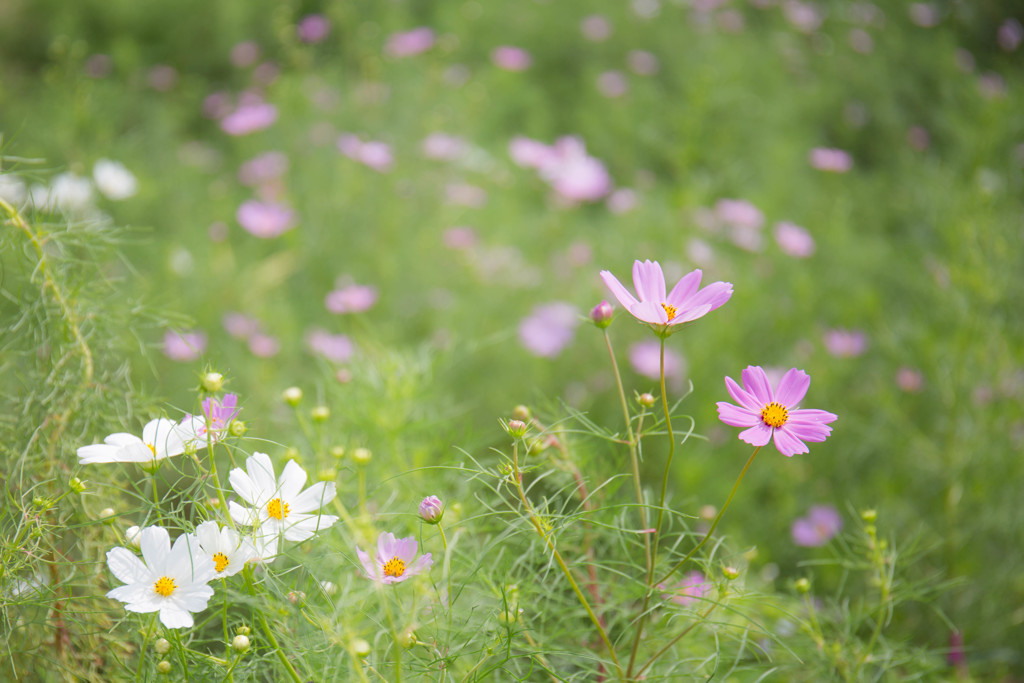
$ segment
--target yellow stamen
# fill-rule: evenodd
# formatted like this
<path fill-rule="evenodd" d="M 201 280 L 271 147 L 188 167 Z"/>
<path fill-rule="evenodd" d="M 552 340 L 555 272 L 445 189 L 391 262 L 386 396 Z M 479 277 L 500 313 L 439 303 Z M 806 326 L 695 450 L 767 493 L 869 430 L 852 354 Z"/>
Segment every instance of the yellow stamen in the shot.
<path fill-rule="evenodd" d="M 399 577 L 404 574 L 406 567 L 405 563 L 402 559 L 395 557 L 386 562 L 383 567 L 384 573 L 386 576 Z"/>
<path fill-rule="evenodd" d="M 267 507 L 267 511 L 270 517 L 281 520 L 288 516 L 290 509 L 289 505 L 280 498 L 275 498 L 268 503 Z"/>
<path fill-rule="evenodd" d="M 218 573 L 223 571 L 228 566 L 229 562 L 229 558 L 223 553 L 218 552 L 213 555 L 213 558 L 215 562 L 215 569 Z"/>
<path fill-rule="evenodd" d="M 157 454 L 155 445 L 147 444 L 145 444 L 149 449 L 152 453 L 155 460 Z"/>
<path fill-rule="evenodd" d="M 167 576 L 163 576 L 154 583 L 154 591 L 158 594 L 164 597 L 167 597 L 171 595 L 177 587 L 173 578 Z"/>
<path fill-rule="evenodd" d="M 761 412 L 762 419 L 766 425 L 775 428 L 781 427 L 788 421 L 788 411 L 786 407 L 777 402 L 773 402 L 766 405 Z"/>
<path fill-rule="evenodd" d="M 675 317 L 677 313 L 677 309 L 676 307 L 666 303 L 661 304 L 667 315 L 668 321 L 671 321 Z"/>

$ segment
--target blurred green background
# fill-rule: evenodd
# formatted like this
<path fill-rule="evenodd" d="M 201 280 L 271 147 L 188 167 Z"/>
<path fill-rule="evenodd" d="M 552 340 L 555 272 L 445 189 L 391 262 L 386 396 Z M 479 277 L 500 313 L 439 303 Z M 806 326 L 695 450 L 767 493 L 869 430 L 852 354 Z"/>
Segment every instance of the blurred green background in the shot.
<path fill-rule="evenodd" d="M 119 258 L 104 265 L 127 295 L 206 335 L 205 350 L 194 359 L 174 360 L 165 354 L 164 330 L 139 315 L 134 387 L 186 407 L 199 373 L 209 366 L 225 374 L 263 437 L 285 419 L 279 392 L 293 384 L 331 406 L 338 441 L 406 451 L 408 465 L 443 464 L 461 447 L 478 454 L 501 438 L 494 421 L 520 402 L 558 419 L 560 399 L 615 429 L 621 419 L 603 340 L 587 323 L 543 322 L 568 339 L 552 357 L 539 357 L 522 342 L 519 325 L 541 305 L 566 301 L 582 316 L 608 294 L 596 274 L 604 268 L 627 280 L 633 259 L 658 259 L 673 279 L 695 267 L 736 287 L 730 303 L 669 340 L 686 365 L 675 386 L 695 388 L 682 405 L 706 440 L 688 442 L 677 461 L 672 503 L 680 508 L 721 503 L 748 451 L 717 419 L 713 402 L 727 399 L 722 380 L 749 365 L 804 368 L 813 378 L 806 405 L 839 414 L 831 439 L 792 459 L 766 452 L 722 528 L 737 548 L 757 547 L 753 566 L 782 581 L 823 552 L 795 547 L 789 525 L 812 504 L 831 503 L 848 516 L 875 507 L 882 525 L 929 548 L 920 571 L 960 581 L 937 601 L 900 614 L 902 631 L 929 647 L 946 648 L 954 625 L 978 671 L 1024 674 L 1024 458 L 1024 202 L 1024 109 L 1020 6 L 1009 2 L 595 2 L 395 2 L 8 0 L 0 5 L 0 133 L 6 191 L 42 203 L 59 172 L 87 179 L 100 159 L 118 160 L 138 181 L 134 195 L 116 201 L 98 190 L 76 211 L 129 227 Z M 606 170 L 612 185 L 588 201 L 572 201 L 509 154 L 512 141 L 521 135 L 549 145 L 572 134 Z M 265 240 L 242 229 L 237 209 L 255 196 L 291 207 L 295 226 Z M 629 391 L 655 391 L 657 383 L 629 366 L 629 347 L 652 336 L 621 312 L 611 330 Z M 224 132 L 222 115 L 247 97 L 276 107 L 273 124 L 240 136 Z M 326 294 L 351 282 L 376 288 L 380 298 L 364 313 L 338 315 L 325 309 Z M 342 153 L 337 142 L 345 133 L 387 144 L 391 160 L 382 171 Z M 287 170 L 254 186 L 238 178 L 242 164 L 267 152 L 281 152 Z M 347 336 L 356 350 L 340 362 L 311 351 L 307 337 L 317 329 Z M 797 258 L 776 231 L 779 222 L 796 223 L 813 241 L 813 254 Z M 815 148 L 844 150 L 852 166 L 830 172 L 808 163 Z M 422 53 L 403 55 L 393 36 L 421 27 L 434 32 Z M 260 339 L 229 334 L 223 316 L 234 311 L 258 322 Z M 530 65 L 512 71 L 492 52 L 501 45 L 523 49 Z M 423 148 L 438 133 L 450 136 L 447 160 Z M 300 28 L 310 15 L 321 16 L 327 33 L 315 40 Z M 651 486 L 660 475 L 661 451 L 647 447 Z M 415 449 L 420 433 L 451 448 Z M 12 249 L 2 254 L 5 270 L 20 256 Z"/>

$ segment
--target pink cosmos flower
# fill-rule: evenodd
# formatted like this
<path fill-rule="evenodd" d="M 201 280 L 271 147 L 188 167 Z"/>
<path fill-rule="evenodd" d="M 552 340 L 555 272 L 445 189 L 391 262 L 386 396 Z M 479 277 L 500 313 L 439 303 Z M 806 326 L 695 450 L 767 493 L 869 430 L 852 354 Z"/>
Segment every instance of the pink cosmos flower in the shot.
<path fill-rule="evenodd" d="M 517 136 L 509 142 L 509 153 L 514 163 L 522 167 L 540 169 L 552 162 L 555 156 L 552 148 L 548 145 L 539 141 L 521 136 Z"/>
<path fill-rule="evenodd" d="M 661 584 L 657 585 L 659 589 L 666 592 L 661 596 L 665 600 L 670 600 L 678 605 L 685 606 L 700 600 L 712 590 L 713 585 L 701 571 L 691 571 L 683 576 L 675 585 Z"/>
<path fill-rule="evenodd" d="M 749 201 L 737 199 L 721 199 L 716 202 L 714 209 L 714 214 L 718 221 L 729 226 L 747 228 L 758 231 L 764 224 L 764 213 Z"/>
<path fill-rule="evenodd" d="M 472 227 L 456 226 L 445 231 L 443 235 L 443 243 L 447 248 L 457 250 L 468 250 L 475 246 L 478 242 L 478 237 L 476 232 Z"/>
<path fill-rule="evenodd" d="M 627 188 L 620 188 L 611 193 L 606 200 L 606 205 L 609 211 L 614 214 L 623 214 L 628 212 L 637 206 L 637 195 L 635 190 Z"/>
<path fill-rule="evenodd" d="M 491 58 L 494 64 L 500 68 L 515 72 L 522 71 L 530 67 L 532 63 L 532 59 L 529 53 L 521 48 L 510 46 L 498 46 L 491 53 Z"/>
<path fill-rule="evenodd" d="M 791 535 L 796 545 L 806 547 L 819 547 L 824 545 L 842 530 L 843 524 L 842 518 L 837 509 L 829 505 L 816 505 L 811 506 L 806 517 L 797 518 L 791 525 Z"/>
<path fill-rule="evenodd" d="M 180 332 L 169 330 L 164 334 L 163 347 L 163 353 L 172 360 L 182 362 L 188 362 L 196 359 L 205 351 L 207 344 L 207 335 L 201 331 Z"/>
<path fill-rule="evenodd" d="M 330 30 L 330 22 L 323 14 L 310 14 L 301 19 L 296 28 L 296 32 L 299 39 L 303 42 L 309 44 L 313 44 L 321 42 L 326 38 Z"/>
<path fill-rule="evenodd" d="M 810 378 L 805 372 L 792 367 L 782 378 L 774 392 L 764 370 L 758 366 L 749 366 L 742 372 L 743 388 L 729 377 L 724 378 L 729 395 L 741 406 L 723 402 L 717 402 L 720 419 L 730 426 L 747 428 L 738 437 L 746 443 L 759 447 L 766 445 L 773 437 L 776 448 L 786 457 L 809 452 L 805 442 L 822 442 L 830 435 L 832 427 L 826 426 L 837 419 L 837 415 L 821 410 L 797 408 L 809 388 Z"/>
<path fill-rule="evenodd" d="M 383 584 L 395 584 L 406 580 L 429 569 L 432 565 L 432 557 L 429 552 L 416 559 L 418 545 L 413 536 L 399 539 L 389 532 L 384 532 L 378 537 L 376 557 L 372 558 L 357 546 L 356 551 L 363 568 L 366 577 Z"/>
<path fill-rule="evenodd" d="M 519 324 L 519 338 L 524 347 L 535 355 L 547 358 L 556 356 L 573 340 L 575 328 L 579 323 L 579 313 L 575 307 L 565 302 L 555 302 L 538 306 Z"/>
<path fill-rule="evenodd" d="M 775 224 L 774 236 L 777 243 L 784 253 L 797 258 L 807 258 L 814 254 L 815 248 L 815 243 L 813 238 L 807 230 L 790 222 L 783 221 Z"/>
<path fill-rule="evenodd" d="M 583 141 L 579 138 L 571 136 L 559 138 L 552 147 L 553 155 L 540 169 L 541 175 L 561 197 L 572 202 L 581 201 L 595 201 L 603 197 L 611 191 L 612 181 L 603 163 L 587 153 Z"/>
<path fill-rule="evenodd" d="M 606 97 L 611 98 L 618 98 L 624 96 L 628 90 L 628 83 L 624 75 L 621 71 L 614 70 L 601 73 L 597 79 L 597 87 L 600 93 Z"/>
<path fill-rule="evenodd" d="M 333 334 L 321 329 L 315 329 L 307 335 L 306 340 L 307 345 L 312 352 L 334 362 L 343 363 L 350 359 L 354 351 L 354 346 L 350 338 L 343 334 Z"/>
<path fill-rule="evenodd" d="M 446 184 L 445 191 L 445 199 L 447 204 L 470 207 L 471 208 L 480 208 L 486 205 L 488 198 L 488 193 L 481 187 L 467 183 L 457 182 Z"/>
<path fill-rule="evenodd" d="M 392 34 L 388 39 L 385 50 L 388 55 L 399 58 L 413 56 L 424 52 L 432 47 L 435 41 L 435 34 L 433 30 L 427 27 L 419 27 L 409 31 Z"/>
<path fill-rule="evenodd" d="M 254 186 L 278 179 L 286 172 L 289 166 L 288 156 L 279 151 L 270 151 L 253 158 L 243 163 L 239 168 L 238 179 L 243 185 Z"/>
<path fill-rule="evenodd" d="M 325 298 L 325 305 L 328 311 L 338 314 L 365 312 L 374 305 L 378 297 L 378 291 L 376 287 L 365 285 L 358 285 L 354 284 L 343 288 L 334 290 L 328 293 Z"/>
<path fill-rule="evenodd" d="M 608 39 L 612 31 L 612 26 L 609 20 L 605 17 L 601 15 L 589 15 L 582 20 L 580 27 L 582 34 L 589 40 L 596 42 L 601 42 Z"/>
<path fill-rule="evenodd" d="M 342 154 L 379 172 L 389 171 L 393 163 L 393 156 L 389 145 L 381 141 L 372 140 L 364 142 L 360 140 L 358 136 L 346 133 L 339 136 L 336 144 L 338 149 Z"/>
<path fill-rule="evenodd" d="M 228 312 L 223 315 L 222 322 L 223 326 L 230 336 L 236 339 L 247 339 L 260 330 L 260 324 L 255 318 L 238 312 Z"/>
<path fill-rule="evenodd" d="M 850 330 L 843 328 L 835 328 L 826 332 L 823 337 L 823 342 L 828 353 L 835 357 L 854 357 L 862 355 L 866 351 L 868 343 L 866 333 L 860 330 Z"/>
<path fill-rule="evenodd" d="M 233 65 L 240 68 L 249 66 L 255 63 L 260 57 L 260 48 L 257 42 L 251 41 L 245 41 L 235 44 L 232 48 L 230 54 L 230 58 Z"/>
<path fill-rule="evenodd" d="M 896 383 L 900 390 L 910 393 L 915 393 L 921 390 L 924 379 L 922 373 L 916 369 L 904 366 L 899 368 L 896 377 Z"/>
<path fill-rule="evenodd" d="M 208 441 L 217 442 L 225 436 L 233 420 L 237 417 L 241 410 L 237 405 L 237 394 L 227 394 L 221 399 L 208 397 L 202 401 L 202 416 L 185 415 L 180 424 L 184 431 L 188 436 L 187 440 L 194 440 L 198 449 L 206 446 Z"/>
<path fill-rule="evenodd" d="M 815 169 L 826 172 L 839 173 L 846 173 L 852 168 L 853 164 L 852 156 L 844 150 L 832 148 L 823 148 L 819 147 L 811 150 L 808 156 L 809 164 Z"/>
<path fill-rule="evenodd" d="M 627 63 L 631 71 L 638 75 L 648 76 L 657 73 L 659 66 L 659 62 L 656 56 L 648 51 L 638 50 L 632 50 L 627 55 Z"/>
<path fill-rule="evenodd" d="M 659 334 L 670 334 L 672 327 L 691 322 L 722 306 L 733 294 L 732 284 L 727 282 L 715 282 L 699 290 L 703 271 L 696 269 L 680 279 L 670 293 L 666 294 L 666 285 L 662 268 L 658 262 L 636 260 L 633 267 L 633 281 L 639 300 L 632 295 L 610 271 L 600 271 L 601 278 L 622 306 L 640 321 L 653 325 Z"/>
<path fill-rule="evenodd" d="M 249 350 L 256 356 L 262 358 L 269 358 L 278 354 L 281 347 L 279 340 L 275 337 L 260 331 L 252 335 L 248 341 Z"/>
<path fill-rule="evenodd" d="M 294 211 L 286 206 L 278 203 L 253 200 L 247 200 L 239 208 L 236 213 L 236 219 L 243 228 L 253 236 L 261 238 L 271 238 L 276 237 L 294 227 L 296 215 Z"/>
<path fill-rule="evenodd" d="M 1024 27 L 1018 19 L 1012 17 L 1005 20 L 1000 26 L 997 33 L 997 40 L 1000 46 L 1004 51 L 1011 52 L 1016 50 L 1024 40 Z"/>
<path fill-rule="evenodd" d="M 267 128 L 277 120 L 278 114 L 277 108 L 273 105 L 262 101 L 242 102 L 233 112 L 223 117 L 220 121 L 221 129 L 230 135 L 237 136 L 246 135 Z"/>
<path fill-rule="evenodd" d="M 908 13 L 912 22 L 923 28 L 931 28 L 937 25 L 941 19 L 941 15 L 939 9 L 935 5 L 930 3 L 918 2 L 910 5 L 908 9 Z"/>

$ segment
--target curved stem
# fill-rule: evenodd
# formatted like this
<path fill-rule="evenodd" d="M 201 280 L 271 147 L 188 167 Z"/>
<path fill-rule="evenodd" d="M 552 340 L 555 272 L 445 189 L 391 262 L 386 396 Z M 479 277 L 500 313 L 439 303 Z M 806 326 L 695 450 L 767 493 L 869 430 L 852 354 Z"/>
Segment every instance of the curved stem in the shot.
<path fill-rule="evenodd" d="M 715 602 L 701 615 L 699 620 L 693 623 L 681 632 L 655 654 L 635 673 L 638 678 L 666 652 L 681 639 L 687 635 L 698 625 L 707 619 L 708 616 L 712 613 L 719 603 Z"/>
<path fill-rule="evenodd" d="M 522 483 L 518 460 L 518 440 L 513 443 L 513 474 L 512 479 L 526 513 L 536 531 L 544 541 L 566 578 L 581 604 L 584 608 L 598 632 L 618 673 L 620 679 L 625 680 L 625 674 L 618 660 L 610 640 L 598 617 L 594 612 L 563 558 L 556 548 L 549 534 L 544 531 L 536 514 L 526 498 Z"/>
<path fill-rule="evenodd" d="M 273 631 L 270 627 L 262 610 L 256 609 L 255 611 L 264 634 L 277 656 L 279 660 L 286 670 L 294 683 L 302 683 L 302 680 L 294 666 L 282 650 L 279 643 L 276 638 Z"/>
<path fill-rule="evenodd" d="M 662 583 L 672 576 L 680 567 L 693 557 L 698 550 L 708 541 L 730 504 L 744 476 L 762 447 L 756 447 L 744 466 L 735 483 L 729 495 L 705 536 L 688 554 L 671 569 L 658 583 Z"/>

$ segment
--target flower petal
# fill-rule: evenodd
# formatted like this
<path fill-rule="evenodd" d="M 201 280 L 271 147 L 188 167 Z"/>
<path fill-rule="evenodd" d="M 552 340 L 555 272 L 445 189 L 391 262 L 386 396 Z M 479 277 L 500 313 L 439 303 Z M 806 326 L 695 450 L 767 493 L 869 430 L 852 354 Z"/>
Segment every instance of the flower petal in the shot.
<path fill-rule="evenodd" d="M 228 481 L 234 492 L 251 505 L 259 505 L 262 492 L 246 471 L 240 468 L 234 468 L 229 473 Z"/>
<path fill-rule="evenodd" d="M 774 430 L 774 442 L 776 447 L 779 452 L 788 457 L 809 452 L 806 444 L 794 435 L 792 431 L 783 427 Z"/>
<path fill-rule="evenodd" d="M 187 611 L 177 606 L 173 602 L 168 602 L 160 608 L 160 620 L 166 628 L 190 628 L 195 624 L 192 615 Z"/>
<path fill-rule="evenodd" d="M 743 441 L 754 446 L 765 446 L 771 439 L 772 433 L 772 429 L 762 421 L 757 424 L 742 432 L 737 436 Z"/>
<path fill-rule="evenodd" d="M 763 422 L 759 413 L 753 413 L 747 409 L 735 406 L 725 402 L 718 402 L 717 405 L 720 420 L 726 424 L 735 427 L 750 427 Z"/>
<path fill-rule="evenodd" d="M 317 482 L 289 500 L 292 513 L 305 513 L 320 509 L 325 504 L 333 500 L 336 494 L 336 487 L 334 482 Z"/>
<path fill-rule="evenodd" d="M 380 577 L 380 572 L 377 566 L 366 552 L 362 551 L 357 545 L 356 552 L 358 557 L 363 567 L 367 577 L 378 581 Z"/>
<path fill-rule="evenodd" d="M 680 279 L 667 296 L 666 303 L 670 304 L 678 309 L 684 309 L 688 304 L 688 299 L 696 293 L 699 287 L 702 276 L 702 272 L 699 268 L 687 274 Z"/>
<path fill-rule="evenodd" d="M 95 444 L 84 446 L 77 449 L 77 456 L 79 459 L 79 464 L 92 464 L 103 463 L 122 462 L 121 454 L 123 450 L 121 446 L 117 446 L 105 444 Z"/>
<path fill-rule="evenodd" d="M 337 521 L 338 517 L 329 515 L 312 515 L 296 514 L 294 521 L 291 522 L 293 515 L 289 516 L 289 523 L 284 530 L 284 535 L 287 540 L 299 542 L 306 540 L 319 531 L 327 528 L 331 526 Z"/>
<path fill-rule="evenodd" d="M 141 550 L 146 564 L 154 575 L 160 575 L 164 574 L 170 552 L 170 539 L 167 530 L 161 527 L 151 526 L 141 530 L 139 537 Z"/>
<path fill-rule="evenodd" d="M 120 581 L 126 584 L 146 583 L 152 578 L 152 574 L 148 567 L 133 553 L 124 547 L 115 547 L 106 553 L 108 566 L 112 574 Z"/>
<path fill-rule="evenodd" d="M 795 408 L 805 396 L 810 384 L 810 377 L 803 371 L 796 368 L 788 370 L 779 382 L 775 396 L 775 400 L 788 408 Z"/>
<path fill-rule="evenodd" d="M 297 463 L 293 460 L 289 460 L 279 478 L 278 483 L 278 495 L 286 502 L 292 503 L 302 489 L 308 477 L 307 472 Z"/>
<path fill-rule="evenodd" d="M 268 455 L 264 453 L 256 452 L 246 460 L 246 470 L 254 485 L 260 494 L 260 498 L 251 502 L 257 506 L 277 496 L 277 484 L 273 465 Z"/>
<path fill-rule="evenodd" d="M 754 396 L 762 407 L 774 401 L 774 395 L 766 374 L 764 370 L 759 366 L 748 366 L 741 374 L 744 388 Z"/>
<path fill-rule="evenodd" d="M 794 437 L 803 441 L 818 442 L 824 442 L 831 433 L 832 428 L 824 424 L 816 422 L 797 422 L 789 421 L 781 428 L 789 433 Z"/>
<path fill-rule="evenodd" d="M 725 382 L 728 392 L 733 399 L 749 410 L 759 413 L 764 408 L 764 404 L 760 402 L 752 395 L 747 391 L 739 386 L 736 382 L 729 377 L 725 377 Z"/>
<path fill-rule="evenodd" d="M 622 306 L 628 310 L 634 305 L 638 303 L 637 299 L 620 283 L 610 271 L 603 270 L 600 275 L 605 284 Z"/>
<path fill-rule="evenodd" d="M 799 409 L 790 411 L 790 420 L 800 422 L 817 422 L 825 424 L 831 423 L 838 419 L 838 416 L 827 411 L 814 409 Z"/>
<path fill-rule="evenodd" d="M 634 264 L 633 270 L 634 286 L 641 301 L 654 303 L 658 305 L 666 301 L 666 286 L 663 272 L 659 263 L 646 260 L 641 263 L 638 259 Z"/>
<path fill-rule="evenodd" d="M 710 284 L 695 294 L 689 301 L 685 302 L 686 308 L 694 308 L 707 306 L 707 312 L 712 311 L 722 306 L 731 298 L 733 291 L 733 287 L 731 283 L 718 281 Z"/>
<path fill-rule="evenodd" d="M 638 319 L 644 322 L 654 324 L 665 324 L 668 320 L 667 313 L 663 307 L 651 301 L 643 301 L 635 304 L 629 308 L 630 313 Z"/>

